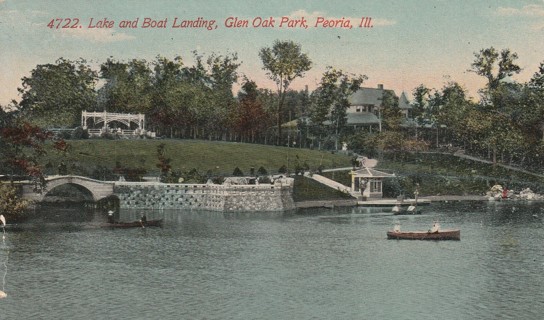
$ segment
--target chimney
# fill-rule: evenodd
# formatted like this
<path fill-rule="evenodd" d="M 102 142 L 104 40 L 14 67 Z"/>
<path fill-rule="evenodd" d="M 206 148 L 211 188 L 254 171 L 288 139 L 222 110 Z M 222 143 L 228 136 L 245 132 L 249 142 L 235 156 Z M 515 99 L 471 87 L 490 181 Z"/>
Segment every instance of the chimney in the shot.
<path fill-rule="evenodd" d="M 379 84 L 377 85 L 378 89 L 383 90 L 383 84 Z"/>

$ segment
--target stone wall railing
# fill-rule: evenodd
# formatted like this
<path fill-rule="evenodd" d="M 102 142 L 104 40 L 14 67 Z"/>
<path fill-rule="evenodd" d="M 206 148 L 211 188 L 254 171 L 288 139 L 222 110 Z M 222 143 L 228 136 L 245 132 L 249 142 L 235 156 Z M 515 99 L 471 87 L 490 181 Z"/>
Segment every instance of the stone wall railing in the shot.
<path fill-rule="evenodd" d="M 281 183 L 253 185 L 227 185 L 205 184 L 168 184 L 153 182 L 115 182 L 114 193 L 119 199 L 121 208 L 132 209 L 197 209 L 228 212 L 249 211 L 285 211 L 295 209 L 295 205 L 292 197 L 293 185 L 292 179 L 285 179 Z"/>

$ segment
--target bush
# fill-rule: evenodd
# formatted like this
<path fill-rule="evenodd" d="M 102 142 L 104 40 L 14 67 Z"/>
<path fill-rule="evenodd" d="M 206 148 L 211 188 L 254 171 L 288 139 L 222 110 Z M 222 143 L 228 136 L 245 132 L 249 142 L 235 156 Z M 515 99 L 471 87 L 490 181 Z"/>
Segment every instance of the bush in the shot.
<path fill-rule="evenodd" d="M 71 138 L 74 139 L 87 139 L 89 138 L 89 134 L 87 130 L 86 130 L 81 127 L 78 127 L 73 130 Z"/>
<path fill-rule="evenodd" d="M 233 176 L 240 177 L 244 176 L 244 174 L 239 167 L 236 167 L 233 172 Z"/>
<path fill-rule="evenodd" d="M 267 170 L 262 166 L 257 170 L 257 174 L 261 176 L 267 176 L 268 174 Z"/>

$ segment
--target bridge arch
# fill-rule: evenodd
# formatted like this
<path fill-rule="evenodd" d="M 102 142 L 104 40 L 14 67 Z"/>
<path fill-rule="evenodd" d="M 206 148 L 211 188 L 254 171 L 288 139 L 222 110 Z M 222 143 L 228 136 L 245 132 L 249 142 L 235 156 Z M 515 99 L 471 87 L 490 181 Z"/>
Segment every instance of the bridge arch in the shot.
<path fill-rule="evenodd" d="M 43 200 L 47 201 L 48 198 L 57 199 L 62 198 L 66 198 L 70 201 L 95 201 L 94 197 L 91 191 L 87 188 L 79 184 L 69 183 L 64 183 L 66 184 L 61 184 L 54 187 L 53 188 L 49 187 L 47 189 L 43 194 Z"/>
<path fill-rule="evenodd" d="M 92 200 L 96 202 L 109 196 L 113 195 L 114 182 L 107 182 L 79 176 L 55 176 L 46 178 L 47 183 L 46 188 L 41 194 L 34 192 L 32 184 L 23 186 L 23 197 L 32 200 L 39 202 L 43 200 L 48 193 L 55 188 L 62 185 L 69 184 L 75 185 L 81 188 L 88 190 L 92 196 Z"/>

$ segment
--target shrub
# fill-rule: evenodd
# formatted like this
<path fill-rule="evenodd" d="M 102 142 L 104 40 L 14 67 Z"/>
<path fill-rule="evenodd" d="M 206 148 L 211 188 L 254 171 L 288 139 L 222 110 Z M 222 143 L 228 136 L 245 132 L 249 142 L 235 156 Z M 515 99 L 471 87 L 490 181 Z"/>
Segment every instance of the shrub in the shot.
<path fill-rule="evenodd" d="M 244 176 L 243 171 L 242 173 L 241 169 L 238 168 L 240 167 L 236 167 L 233 172 L 233 176 L 235 176 L 239 177 Z"/>
<path fill-rule="evenodd" d="M 77 127 L 73 130 L 71 138 L 74 139 L 87 139 L 89 138 L 89 134 L 87 130 L 86 130 L 81 127 Z"/>
<path fill-rule="evenodd" d="M 265 176 L 269 174 L 268 173 L 266 169 L 262 166 L 257 170 L 257 174 L 261 176 Z"/>

